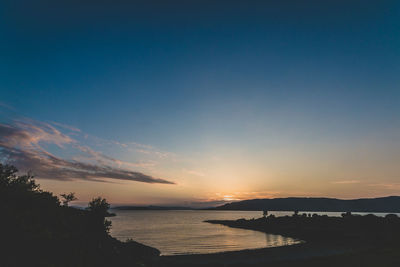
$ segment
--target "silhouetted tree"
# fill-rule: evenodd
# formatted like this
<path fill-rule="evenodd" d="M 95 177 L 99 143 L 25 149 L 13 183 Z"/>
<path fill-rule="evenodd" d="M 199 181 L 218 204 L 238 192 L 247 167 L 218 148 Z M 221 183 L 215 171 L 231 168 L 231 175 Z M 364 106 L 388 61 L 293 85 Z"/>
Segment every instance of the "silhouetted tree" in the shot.
<path fill-rule="evenodd" d="M 40 205 L 44 208 L 49 207 L 55 207 L 59 206 L 59 199 L 50 192 L 46 192 L 40 189 L 40 185 L 35 182 L 34 176 L 29 173 L 22 175 L 17 175 L 18 171 L 16 167 L 9 165 L 0 163 L 0 208 L 5 204 L 4 208 L 11 209 L 19 208 L 30 209 L 34 203 Z"/>
<path fill-rule="evenodd" d="M 97 197 L 92 199 L 89 203 L 87 208 L 96 219 L 102 222 L 103 229 L 108 233 L 111 227 L 111 221 L 106 220 L 105 217 L 107 217 L 111 215 L 108 211 L 110 207 L 110 205 L 106 200 L 106 199 L 101 197 Z"/>
<path fill-rule="evenodd" d="M 93 198 L 88 204 L 88 210 L 96 214 L 101 215 L 105 217 L 109 215 L 108 211 L 110 207 L 110 205 L 106 200 L 105 198 L 99 197 L 95 197 L 97 198 Z"/>
<path fill-rule="evenodd" d="M 75 197 L 75 193 L 71 192 L 68 194 L 61 194 L 63 206 L 68 206 L 69 202 L 76 200 L 78 199 Z"/>
<path fill-rule="evenodd" d="M 0 163 L 0 186 L 1 190 L 5 190 L 6 188 L 14 190 L 23 191 L 40 191 L 40 187 L 39 185 L 35 183 L 34 177 L 29 173 L 25 175 L 19 176 L 17 174 L 18 171 L 17 168 L 11 165 L 4 165 Z"/>

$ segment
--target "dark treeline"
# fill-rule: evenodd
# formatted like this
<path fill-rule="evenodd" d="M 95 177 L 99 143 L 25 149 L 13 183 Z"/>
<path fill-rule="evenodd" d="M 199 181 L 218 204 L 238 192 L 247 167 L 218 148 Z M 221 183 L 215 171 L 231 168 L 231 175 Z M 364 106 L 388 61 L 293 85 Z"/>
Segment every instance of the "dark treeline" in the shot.
<path fill-rule="evenodd" d="M 345 212 L 349 211 L 354 212 L 377 212 L 396 213 L 400 213 L 400 196 L 392 196 L 390 197 L 363 199 L 345 200 L 330 198 L 287 198 L 265 199 L 257 199 L 240 201 L 226 204 L 212 209 L 221 210 L 252 210 L 289 211 L 297 210 L 302 211 L 308 211 L 339 212 Z"/>
<path fill-rule="evenodd" d="M 109 205 L 106 200 L 100 197 L 94 198 L 85 210 L 68 207 L 69 202 L 76 199 L 73 194 L 62 195 L 62 205 L 58 197 L 49 192 L 42 191 L 31 175 L 17 175 L 17 169 L 12 166 L 0 164 L 0 210 L 1 214 L 0 227 L 0 243 L 1 251 L 0 266 L 83 266 L 87 267 L 94 266 L 139 266 L 149 258 L 159 255 L 159 251 L 132 241 L 128 242 L 121 242 L 113 238 L 108 234 L 112 223 L 105 218 L 112 214 L 108 213 Z"/>
<path fill-rule="evenodd" d="M 309 242 L 320 242 L 324 243 L 341 242 L 347 243 L 352 242 L 359 244 L 372 244 L 374 245 L 397 244 L 400 239 L 400 218 L 394 214 L 389 214 L 384 217 L 379 217 L 372 214 L 364 215 L 353 215 L 349 212 L 342 214 L 342 217 L 330 217 L 326 215 L 320 215 L 307 213 L 299 214 L 296 212 L 291 216 L 276 217 L 271 215 L 257 219 L 245 220 L 246 219 L 232 220 L 210 220 L 206 222 L 226 225 L 232 227 L 248 229 L 297 238 Z"/>
<path fill-rule="evenodd" d="M 277 217 L 273 215 L 256 219 L 222 220 L 211 220 L 207 222 L 231 227 L 254 230 L 296 238 L 305 242 L 293 246 L 251 251 L 234 254 L 226 253 L 213 258 L 214 262 L 213 266 L 227 266 L 234 267 L 245 266 L 247 262 L 254 262 L 250 266 L 293 267 L 335 267 L 339 266 L 346 267 L 360 266 L 365 267 L 376 267 L 380 266 L 391 267 L 400 266 L 400 218 L 394 214 L 389 214 L 384 217 L 379 217 L 371 214 L 362 216 L 349 213 L 342 213 L 342 217 L 330 217 L 326 215 L 308 214 L 301 214 L 296 213 L 292 216 Z M 178 258 L 175 262 L 175 266 L 184 266 Z M 227 262 L 234 262 L 231 264 L 224 264 Z"/>

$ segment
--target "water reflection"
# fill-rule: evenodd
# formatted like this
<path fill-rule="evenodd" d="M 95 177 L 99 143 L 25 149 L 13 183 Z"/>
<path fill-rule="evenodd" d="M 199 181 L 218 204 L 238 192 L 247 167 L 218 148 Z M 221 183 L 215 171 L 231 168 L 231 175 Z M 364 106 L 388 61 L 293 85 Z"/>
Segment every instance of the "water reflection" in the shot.
<path fill-rule="evenodd" d="M 246 249 L 250 249 L 279 246 L 293 244 L 298 241 L 290 238 L 255 231 L 233 228 L 220 225 L 205 223 L 202 221 L 210 219 L 232 219 L 245 218 L 247 219 L 260 217 L 260 212 L 222 211 L 116 211 L 117 216 L 112 218 L 113 225 L 111 235 L 123 241 L 130 238 L 142 243 L 159 249 L 163 255 L 189 254 L 200 253 L 210 253 Z"/>

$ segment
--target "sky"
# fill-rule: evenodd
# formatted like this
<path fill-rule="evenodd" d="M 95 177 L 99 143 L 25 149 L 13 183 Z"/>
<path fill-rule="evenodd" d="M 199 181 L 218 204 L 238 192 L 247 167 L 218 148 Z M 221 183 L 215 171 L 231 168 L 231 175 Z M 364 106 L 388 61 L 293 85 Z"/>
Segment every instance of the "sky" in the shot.
<path fill-rule="evenodd" d="M 15 0 L 0 3 L 0 161 L 16 165 L 22 171 L 32 171 L 42 188 L 58 194 L 73 191 L 82 203 L 100 194 L 113 204 L 162 205 L 213 205 L 235 200 L 294 196 L 350 198 L 400 195 L 400 3 L 396 1 L 314 1 L 310 0 L 252 1 L 88 1 L 29 1 Z"/>

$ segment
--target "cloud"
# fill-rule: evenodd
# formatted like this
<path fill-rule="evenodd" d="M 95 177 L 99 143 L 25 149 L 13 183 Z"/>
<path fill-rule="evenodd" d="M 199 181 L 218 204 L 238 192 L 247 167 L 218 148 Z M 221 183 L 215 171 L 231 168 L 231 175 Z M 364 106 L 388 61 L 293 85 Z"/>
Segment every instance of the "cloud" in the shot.
<path fill-rule="evenodd" d="M 73 126 L 71 126 L 69 125 L 56 122 L 51 122 L 51 124 L 52 124 L 59 127 L 75 132 L 81 132 L 81 130 Z"/>
<path fill-rule="evenodd" d="M 152 146 L 138 143 L 134 142 L 122 143 L 117 141 L 113 141 L 111 142 L 122 147 L 127 148 L 132 151 L 133 151 L 148 155 L 156 156 L 157 158 L 164 159 L 170 158 L 171 159 L 175 158 L 176 156 L 175 154 L 170 152 L 159 150 Z"/>
<path fill-rule="evenodd" d="M 205 177 L 205 174 L 204 173 L 200 171 L 192 170 L 183 169 L 183 172 L 188 173 L 188 174 L 197 176 L 201 177 Z"/>
<path fill-rule="evenodd" d="M 149 155 L 154 155 L 158 157 L 159 158 L 164 159 L 169 157 L 174 154 L 168 152 L 164 152 L 151 150 L 140 149 L 136 149 L 137 152 Z"/>
<path fill-rule="evenodd" d="M 56 145 L 62 147 L 66 144 L 74 143 L 76 141 L 68 136 L 63 134 L 51 125 L 44 123 L 37 122 L 36 124 L 32 124 L 32 121 L 25 122 L 21 121 L 15 121 L 14 125 L 0 124 L 0 144 L 5 147 L 23 147 L 29 149 L 40 149 L 39 143 L 42 142 Z"/>
<path fill-rule="evenodd" d="M 0 107 L 10 110 L 15 110 L 14 106 L 13 108 L 12 106 L 0 101 Z"/>
<path fill-rule="evenodd" d="M 118 160 L 93 150 L 89 147 L 80 145 L 77 141 L 59 131 L 50 124 L 29 120 L 16 121 L 12 124 L 0 124 L 0 157 L 2 160 L 15 165 L 21 170 L 30 170 L 39 178 L 61 180 L 65 181 L 79 179 L 98 181 L 105 179 L 114 179 L 135 181 L 149 183 L 175 184 L 173 182 L 163 179 L 153 177 L 139 172 L 127 170 L 112 166 L 112 164 L 120 166 L 127 165 L 136 167 L 135 163 L 131 163 Z M 64 149 L 66 145 L 70 149 L 77 149 L 87 155 L 86 161 L 70 160 L 53 155 L 43 147 L 50 144 Z"/>
<path fill-rule="evenodd" d="M 76 145 L 75 147 L 79 149 L 81 151 L 89 155 L 89 157 L 83 159 L 85 159 L 94 160 L 101 163 L 102 164 L 106 164 L 111 163 L 116 165 L 119 167 L 125 166 L 130 167 L 148 167 L 153 166 L 156 164 L 153 162 L 143 162 L 135 163 L 119 160 L 108 156 L 98 151 L 96 151 L 87 146 Z M 80 157 L 74 157 L 77 159 Z"/>
<path fill-rule="evenodd" d="M 340 180 L 338 181 L 333 181 L 330 183 L 335 184 L 357 184 L 361 182 L 358 180 Z"/>
<path fill-rule="evenodd" d="M 368 184 L 368 186 L 377 187 L 383 188 L 387 190 L 400 190 L 400 183 L 376 183 L 372 184 Z"/>

